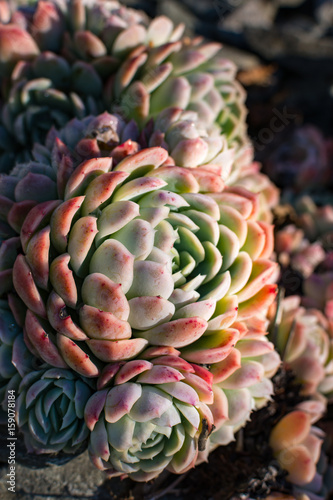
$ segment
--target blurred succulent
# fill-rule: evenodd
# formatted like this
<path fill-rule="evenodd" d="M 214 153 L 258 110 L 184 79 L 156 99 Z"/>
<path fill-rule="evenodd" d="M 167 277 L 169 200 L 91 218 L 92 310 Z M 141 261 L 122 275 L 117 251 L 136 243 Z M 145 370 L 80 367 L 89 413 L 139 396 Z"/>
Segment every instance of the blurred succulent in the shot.
<path fill-rule="evenodd" d="M 289 268 L 298 272 L 302 278 L 308 278 L 325 258 L 325 252 L 322 246 L 319 242 L 310 243 L 304 236 L 303 230 L 298 228 L 293 224 L 290 224 L 277 231 L 275 239 L 275 248 L 279 263 L 285 268 L 289 267 Z"/>
<path fill-rule="evenodd" d="M 84 408 L 93 391 L 93 385 L 70 370 L 51 368 L 46 370 L 30 371 L 23 379 L 19 387 L 19 395 L 16 401 L 17 423 L 24 436 L 25 442 L 28 452 L 43 453 L 52 453 L 62 451 L 66 453 L 73 453 L 87 446 L 87 440 L 89 432 L 84 420 Z"/>
<path fill-rule="evenodd" d="M 302 296 L 302 304 L 306 307 L 320 309 L 333 325 L 333 288 L 332 284 L 333 276 L 333 214 L 331 205 L 319 207 L 309 197 L 305 196 L 297 200 L 292 216 L 296 224 L 290 224 L 277 231 L 275 241 L 275 247 L 278 261 L 288 273 L 282 272 L 282 280 L 287 275 L 287 280 L 284 284 L 288 292 L 294 293 L 298 287 Z M 290 280 L 291 272 L 295 274 L 294 278 Z"/>
<path fill-rule="evenodd" d="M 204 448 L 206 440 L 213 427 L 212 415 L 206 404 L 212 402 L 211 375 L 206 369 L 183 360 L 176 349 L 168 347 L 151 347 L 141 354 L 140 359 L 124 362 L 110 364 L 105 367 L 98 382 L 99 391 L 94 394 L 88 402 L 85 411 L 85 420 L 91 431 L 89 449 L 90 457 L 96 466 L 112 475 L 126 475 L 138 481 L 147 481 L 157 476 L 165 468 L 174 473 L 182 473 L 194 466 L 198 452 Z M 107 387 L 112 381 L 113 387 Z"/>
<path fill-rule="evenodd" d="M 283 468 L 287 470 L 288 474 L 287 478 L 293 486 L 293 492 L 296 499 L 321 500 L 326 500 L 328 492 L 325 483 L 328 482 L 326 476 L 332 473 L 327 466 L 327 460 L 322 449 L 322 445 L 326 434 L 319 427 L 311 426 L 311 420 L 308 414 L 304 411 L 298 410 L 294 410 L 283 417 L 272 430 L 270 438 L 270 444 L 274 454 Z"/>
<path fill-rule="evenodd" d="M 333 389 L 333 332 L 328 321 L 320 311 L 313 309 L 306 309 L 300 306 L 301 298 L 297 296 L 289 296 L 279 305 L 278 316 L 274 318 L 275 326 L 272 337 L 286 367 L 292 369 L 296 376 L 296 381 L 302 384 L 302 393 L 306 395 L 313 395 L 319 392 L 332 401 Z"/>
<path fill-rule="evenodd" d="M 315 126 L 307 125 L 295 129 L 291 135 L 278 145 L 268 158 L 264 165 L 266 172 L 273 181 L 280 187 L 298 192 L 304 190 L 308 191 L 317 188 L 326 188 L 326 184 L 329 179 L 328 156 L 327 145 L 324 138 L 319 130 Z"/>

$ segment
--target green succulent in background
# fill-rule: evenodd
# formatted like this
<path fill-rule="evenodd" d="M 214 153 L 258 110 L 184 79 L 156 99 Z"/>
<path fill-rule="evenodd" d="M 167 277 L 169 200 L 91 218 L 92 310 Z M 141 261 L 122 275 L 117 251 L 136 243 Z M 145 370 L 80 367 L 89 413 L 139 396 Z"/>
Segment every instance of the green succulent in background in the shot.
<path fill-rule="evenodd" d="M 19 387 L 19 394 L 16 401 L 17 423 L 23 435 L 28 452 L 45 453 L 53 453 L 61 451 L 68 453 L 73 453 L 87 446 L 87 439 L 89 435 L 89 431 L 84 421 L 84 408 L 95 387 L 91 383 L 69 370 L 50 368 L 45 370 L 31 371 L 22 380 Z"/>
<path fill-rule="evenodd" d="M 30 155 L 30 150 L 35 142 L 43 142 L 50 126 L 62 127 L 70 118 L 79 118 L 107 110 L 120 113 L 127 119 L 135 118 L 142 127 L 150 117 L 155 117 L 166 108 L 176 106 L 196 112 L 205 126 L 209 128 L 215 124 L 225 137 L 229 147 L 234 148 L 240 164 L 248 147 L 245 120 L 244 91 L 235 78 L 236 69 L 232 62 L 223 58 L 223 50 L 219 44 L 204 42 L 200 39 L 190 40 L 182 37 L 184 25 L 175 26 L 167 17 L 161 16 L 151 21 L 142 13 L 122 6 L 117 2 L 60 0 L 46 1 L 39 0 L 34 7 L 19 9 L 8 15 L 7 24 L 0 25 L 0 46 L 3 55 L 0 66 L 3 82 L 1 125 L 17 146 L 3 164 L 2 169 L 8 171 L 12 165 L 12 156 L 16 163 Z"/>

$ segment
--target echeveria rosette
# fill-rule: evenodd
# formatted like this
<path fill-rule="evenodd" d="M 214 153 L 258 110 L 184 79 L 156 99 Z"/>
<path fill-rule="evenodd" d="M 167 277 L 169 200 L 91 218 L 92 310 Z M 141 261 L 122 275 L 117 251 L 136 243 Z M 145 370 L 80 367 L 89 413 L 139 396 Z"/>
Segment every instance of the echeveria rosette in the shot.
<path fill-rule="evenodd" d="M 272 335 L 272 339 L 281 355 L 283 361 L 286 367 L 292 369 L 296 376 L 296 381 L 302 384 L 301 393 L 311 396 L 319 392 L 331 401 L 333 393 L 333 337 L 330 323 L 320 310 L 306 309 L 300 306 L 301 299 L 297 296 L 289 296 L 283 300 L 279 307 L 278 318 Z"/>
<path fill-rule="evenodd" d="M 232 62 L 224 58 L 222 46 L 218 43 L 205 41 L 199 37 L 192 40 L 188 38 L 164 44 L 159 47 L 148 48 L 143 46 L 136 49 L 129 55 L 115 75 L 114 82 L 110 89 L 112 93 L 109 98 L 111 105 L 114 101 L 114 109 L 128 117 L 132 117 L 144 124 L 149 118 L 156 117 L 160 112 L 169 107 L 176 107 L 197 112 L 200 120 L 206 126 L 210 126 L 216 123 L 227 138 L 229 146 L 233 146 L 238 150 L 248 143 L 245 120 L 246 116 L 246 109 L 244 104 L 245 92 L 235 78 L 236 68 Z"/>
<path fill-rule="evenodd" d="M 85 376 L 97 376 L 103 363 L 136 357 L 148 344 L 170 346 L 181 349 L 183 358 L 196 363 L 215 363 L 224 358 L 239 337 L 239 331 L 232 327 L 237 317 L 245 319 L 257 314 L 271 303 L 276 287 L 269 284 L 276 265 L 269 260 L 272 249 L 272 226 L 255 221 L 258 202 L 256 195 L 237 188 L 208 195 L 199 193 L 204 178 L 198 176 L 201 168 L 162 167 L 168 155 L 163 148 L 150 148 L 125 158 L 112 170 L 112 158 L 103 157 L 87 160 L 74 167 L 72 157 L 62 142 L 57 139 L 53 159 L 53 167 L 41 164 L 29 166 L 41 168 L 39 175 L 27 168 L 27 175 L 3 177 L 2 188 L 17 201 L 3 198 L 3 212 L 7 213 L 8 227 L 20 233 L 21 254 L 16 258 L 4 252 L 3 259 L 9 290 L 12 267 L 14 287 L 28 309 L 25 321 L 26 340 L 30 349 L 47 363 L 62 368 L 69 366 Z M 6 246 L 10 248 L 18 242 L 15 236 L 7 240 Z"/>
<path fill-rule="evenodd" d="M 36 143 L 44 142 L 46 135 L 52 126 L 59 128 L 65 126 L 68 121 L 75 117 L 82 118 L 91 114 L 96 114 L 103 110 L 102 97 L 103 84 L 99 76 L 92 66 L 82 61 L 76 61 L 71 65 L 62 57 L 51 52 L 43 52 L 34 58 L 31 62 L 21 61 L 16 65 L 11 75 L 10 87 L 2 108 L 1 116 L 3 127 L 17 142 L 23 151 L 28 150 Z"/>
<path fill-rule="evenodd" d="M 252 411 L 262 408 L 267 404 L 274 392 L 273 384 L 271 379 L 277 371 L 281 363 L 280 357 L 267 337 L 268 320 L 262 315 L 252 316 L 254 317 L 237 324 L 240 336 L 233 350 L 220 362 L 211 364 L 209 370 L 213 377 L 213 384 L 214 402 L 208 406 L 213 413 L 215 429 L 209 438 L 209 445 L 205 451 L 199 455 L 200 462 L 207 459 L 208 453 L 220 445 L 225 445 L 234 439 L 235 434 L 250 418 Z"/>
<path fill-rule="evenodd" d="M 152 347 L 147 350 L 137 359 L 123 363 L 111 364 L 106 366 L 98 382 L 99 391 L 94 394 L 88 402 L 85 411 L 85 420 L 91 432 L 89 447 L 90 457 L 96 466 L 112 475 L 127 475 L 136 481 L 147 481 L 159 475 L 164 469 L 180 474 L 194 466 L 199 450 L 204 449 L 207 438 L 213 427 L 213 417 L 206 403 L 212 403 L 211 374 L 205 368 L 189 363 L 179 357 L 179 351 L 169 347 Z"/>
<path fill-rule="evenodd" d="M 28 452 L 34 452 L 38 454 L 59 452 L 74 453 L 86 447 L 89 431 L 84 420 L 84 409 L 88 400 L 95 389 L 91 382 L 78 376 L 78 374 L 70 370 L 54 368 L 50 368 L 45 370 L 31 371 L 22 380 L 19 387 L 19 393 L 16 402 L 17 423 L 21 432 L 23 432 L 25 442 Z"/>
<path fill-rule="evenodd" d="M 272 429 L 269 442 L 274 454 L 282 468 L 288 471 L 287 480 L 293 485 L 293 492 L 297 498 L 307 498 L 310 500 L 317 500 L 327 498 L 327 490 L 325 490 L 325 472 L 329 476 L 330 472 L 325 463 L 324 453 L 322 451 L 322 445 L 325 437 L 325 433 L 317 427 L 311 425 L 311 419 L 307 412 L 301 410 L 295 409 L 283 417 Z"/>

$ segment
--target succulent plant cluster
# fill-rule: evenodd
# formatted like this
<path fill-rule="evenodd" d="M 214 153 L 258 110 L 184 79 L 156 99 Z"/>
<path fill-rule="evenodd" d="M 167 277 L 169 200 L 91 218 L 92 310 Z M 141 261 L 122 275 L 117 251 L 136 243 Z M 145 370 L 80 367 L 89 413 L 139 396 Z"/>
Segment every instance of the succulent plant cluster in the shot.
<path fill-rule="evenodd" d="M 16 9 L 0 0 L 0 150 L 0 293 L 0 403 L 4 410 L 8 388 L 17 391 L 17 423 L 30 453 L 77 453 L 87 448 L 95 466 L 113 476 L 127 476 L 138 481 L 149 481 L 166 469 L 179 475 L 207 458 L 210 451 L 233 440 L 235 433 L 249 421 L 251 412 L 265 406 L 275 391 L 271 380 L 280 365 L 280 357 L 291 366 L 308 394 L 319 391 L 330 398 L 332 390 L 332 347 L 327 335 L 331 324 L 319 313 L 286 307 L 275 338 L 267 336 L 280 271 L 272 256 L 274 247 L 272 208 L 278 203 L 279 191 L 254 161 L 245 123 L 244 91 L 235 78 L 235 64 L 225 59 L 220 44 L 183 36 L 184 25 L 176 26 L 164 16 L 151 20 L 142 13 L 110 0 L 40 0 Z M 313 373 L 304 372 L 301 366 L 311 350 Z M 311 405 L 324 405 L 319 396 Z M 306 218 L 309 233 L 315 228 Z"/>

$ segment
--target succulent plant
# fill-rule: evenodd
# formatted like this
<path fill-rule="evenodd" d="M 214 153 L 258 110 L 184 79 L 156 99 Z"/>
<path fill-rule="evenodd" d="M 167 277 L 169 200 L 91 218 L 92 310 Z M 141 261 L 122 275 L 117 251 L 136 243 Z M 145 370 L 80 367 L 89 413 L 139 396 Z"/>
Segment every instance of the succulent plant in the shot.
<path fill-rule="evenodd" d="M 328 491 L 325 488 L 325 474 L 330 472 L 327 468 L 324 455 L 322 451 L 322 446 L 325 434 L 319 427 L 311 426 L 311 420 L 308 414 L 304 411 L 296 409 L 284 416 L 276 425 L 273 429 L 270 436 L 270 444 L 276 457 L 283 468 L 287 470 L 288 474 L 287 479 L 293 484 L 293 491 L 297 499 L 299 498 L 313 500 L 326 499 Z"/>
<path fill-rule="evenodd" d="M 146 481 L 155 477 L 165 468 L 175 473 L 183 473 L 194 465 L 199 450 L 204 448 L 206 439 L 213 427 L 212 415 L 206 404 L 212 402 L 211 375 L 208 370 L 197 365 L 188 363 L 179 356 L 179 351 L 170 347 L 152 347 L 141 353 L 140 358 L 130 361 L 110 364 L 105 367 L 98 382 L 99 390 L 88 401 L 85 411 L 85 420 L 91 432 L 89 447 L 90 457 L 96 466 L 112 475 L 127 475 L 131 478 L 140 481 Z M 113 387 L 108 387 L 113 381 Z"/>
<path fill-rule="evenodd" d="M 198 38 L 192 41 L 186 38 L 181 39 L 184 25 L 174 26 L 170 19 L 161 16 L 151 21 L 142 13 L 122 6 L 117 2 L 60 0 L 44 1 L 40 0 L 34 7 L 20 8 L 13 13 L 8 23 L 0 26 L 0 44 L 3 56 L 0 72 L 4 77 L 2 124 L 13 141 L 17 140 L 16 150 L 27 156 L 34 142 L 43 141 L 50 124 L 62 127 L 68 119 L 102 111 L 106 109 L 118 112 L 127 118 L 133 117 L 143 125 L 149 119 L 170 106 L 177 106 L 197 112 L 201 121 L 209 128 L 216 123 L 226 138 L 228 145 L 233 148 L 239 165 L 248 157 L 249 141 L 246 134 L 244 97 L 246 93 L 235 79 L 236 68 L 232 62 L 224 58 L 220 44 L 205 42 Z M 20 48 L 24 42 L 25 50 L 20 58 Z M 175 91 L 167 89 L 175 85 Z"/>
<path fill-rule="evenodd" d="M 28 309 L 25 319 L 26 340 L 30 349 L 50 365 L 62 368 L 70 367 L 85 376 L 97 377 L 103 363 L 136 357 L 148 344 L 180 347 L 184 359 L 194 362 L 208 363 L 221 361 L 239 336 L 238 330 L 230 327 L 237 317 L 250 318 L 271 302 L 275 286 L 268 283 L 277 266 L 269 260 L 272 249 L 272 228 L 268 224 L 255 222 L 256 198 L 253 194 L 232 189 L 208 195 L 199 194 L 202 179 L 195 176 L 201 170 L 161 166 L 167 158 L 167 152 L 161 148 L 150 148 L 125 158 L 111 171 L 112 158 L 105 157 L 85 160 L 75 168 L 69 151 L 57 138 L 53 152 L 53 166 L 33 163 L 25 169 L 17 168 L 21 177 L 9 176 L 2 177 L 2 189 L 9 196 L 2 199 L 2 210 L 7 216 L 9 234 L 14 228 L 20 235 L 21 252 L 17 257 L 10 251 L 18 242 L 17 235 L 7 239 L 3 256 L 3 288 L 11 289 L 11 268 L 15 290 Z"/>
<path fill-rule="evenodd" d="M 18 388 L 23 376 L 37 367 L 36 360 L 27 348 L 24 342 L 22 329 L 18 327 L 6 301 L 1 300 L 0 303 L 0 409 L 0 421 L 4 420 L 3 424 L 7 422 L 7 403 L 8 391 L 12 390 L 18 392 Z"/>
<path fill-rule="evenodd" d="M 0 76 L 4 76 L 1 119 L 1 135 L 9 134 L 9 139 L 15 146 L 10 157 L 6 156 L 7 161 L 11 160 L 7 172 L 12 165 L 12 155 L 16 163 L 29 156 L 29 151 L 35 142 L 43 142 L 48 131 L 52 125 L 63 127 L 69 119 L 76 117 L 80 118 L 103 111 L 106 105 L 103 95 L 104 84 L 131 50 L 143 44 L 153 46 L 176 40 L 182 35 L 183 25 L 174 29 L 170 20 L 163 16 L 150 21 L 144 13 L 124 7 L 117 2 L 60 0 L 44 1 L 40 0 L 31 7 L 22 7 L 15 11 L 7 24 L 0 25 L 0 45 L 2 57 L 0 64 Z M 7 148 L 3 139 L 0 144 L 3 155 Z"/>
<path fill-rule="evenodd" d="M 265 171 L 273 181 L 279 186 L 284 188 L 289 191 L 299 192 L 325 188 L 330 178 L 328 152 L 328 145 L 321 133 L 316 127 L 309 125 L 296 128 L 290 135 L 290 132 L 281 145 L 279 142 L 264 163 Z"/>
<path fill-rule="evenodd" d="M 215 428 L 210 437 L 206 450 L 200 454 L 200 462 L 207 459 L 208 453 L 220 445 L 225 445 L 232 441 L 236 432 L 248 421 L 253 410 L 262 408 L 268 403 L 274 391 L 271 379 L 277 371 L 281 362 L 280 358 L 273 345 L 266 337 L 267 333 L 268 322 L 263 314 L 243 320 L 238 326 L 241 335 L 234 348 L 222 361 L 212 364 L 209 370 L 213 377 L 213 387 L 214 399 L 213 403 L 208 405 L 213 415 Z"/>
<path fill-rule="evenodd" d="M 93 391 L 93 387 L 90 382 L 80 377 L 74 371 L 55 368 L 50 368 L 45 370 L 30 371 L 22 380 L 19 387 L 19 395 L 16 401 L 17 423 L 24 436 L 25 443 L 28 451 L 38 453 L 52 453 L 62 451 L 66 453 L 74 453 L 86 446 L 89 432 L 84 420 L 84 408 Z"/>
<path fill-rule="evenodd" d="M 169 107 L 176 107 L 197 112 L 200 120 L 207 126 L 217 123 L 226 137 L 229 145 L 238 149 L 248 142 L 245 123 L 246 111 L 244 104 L 245 93 L 242 87 L 235 79 L 236 67 L 232 62 L 224 58 L 222 46 L 218 43 L 205 41 L 198 37 L 192 40 L 186 38 L 152 48 L 143 47 L 133 50 L 115 74 L 110 101 L 115 101 L 114 110 L 144 123 L 148 119 L 157 116 L 160 112 Z"/>
<path fill-rule="evenodd" d="M 319 392 L 332 401 L 333 387 L 333 337 L 330 324 L 323 314 L 318 310 L 300 307 L 301 300 L 299 296 L 289 296 L 283 300 L 278 311 L 278 317 L 272 337 L 286 367 L 292 369 L 296 376 L 296 380 L 302 384 L 302 393 L 306 395 L 314 395 Z"/>

